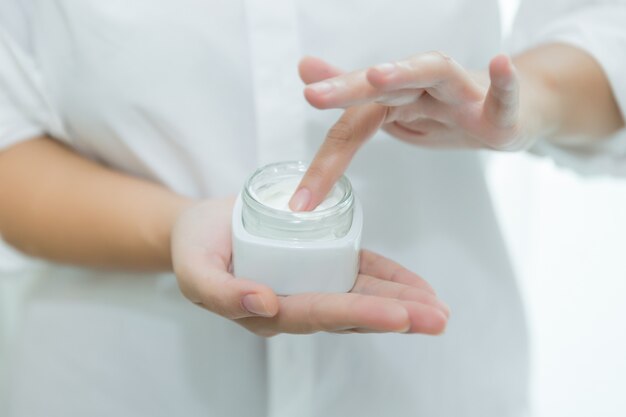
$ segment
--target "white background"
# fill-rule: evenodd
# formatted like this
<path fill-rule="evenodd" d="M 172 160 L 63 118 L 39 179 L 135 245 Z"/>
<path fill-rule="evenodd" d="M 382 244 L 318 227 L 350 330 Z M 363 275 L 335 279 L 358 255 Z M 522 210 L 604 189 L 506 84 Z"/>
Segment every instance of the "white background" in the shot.
<path fill-rule="evenodd" d="M 626 247 L 626 179 L 596 178 L 581 178 L 572 173 L 554 167 L 550 161 L 533 158 L 525 154 L 491 154 L 487 166 L 488 177 L 496 207 L 520 277 L 520 285 L 527 307 L 532 339 L 532 415 L 539 417 L 622 417 L 626 415 Z M 5 356 L 3 349 L 17 323 L 19 300 L 25 278 L 18 271 L 22 262 L 0 247 L 0 370 Z M 516 5 L 516 0 L 501 0 L 506 31 Z"/>

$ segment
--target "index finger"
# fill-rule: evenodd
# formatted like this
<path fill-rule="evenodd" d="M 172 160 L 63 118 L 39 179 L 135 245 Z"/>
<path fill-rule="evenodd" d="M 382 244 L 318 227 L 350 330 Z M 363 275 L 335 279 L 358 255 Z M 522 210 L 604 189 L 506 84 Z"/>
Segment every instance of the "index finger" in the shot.
<path fill-rule="evenodd" d="M 319 109 L 340 108 L 346 108 L 372 101 L 377 97 L 381 95 L 381 91 L 377 88 L 371 85 L 367 78 L 367 74 L 366 70 L 359 70 L 347 73 L 344 73 L 308 84 L 304 91 L 305 97 L 310 104 Z"/>
<path fill-rule="evenodd" d="M 341 117 L 329 131 L 325 139 L 296 190 L 289 203 L 289 207 L 295 211 L 310 211 L 323 201 L 338 179 L 343 175 L 354 155 L 361 145 L 379 129 L 385 120 L 388 108 L 377 104 L 369 104 L 364 106 L 352 107 L 346 110 Z"/>
<path fill-rule="evenodd" d="M 472 101 L 481 99 L 484 95 L 481 87 L 464 68 L 451 58 L 440 52 L 434 51 L 416 55 L 407 59 L 398 61 L 381 64 L 366 69 L 344 74 L 318 82 L 310 84 L 305 88 L 305 98 L 314 106 L 321 109 L 349 107 L 383 99 L 393 92 L 398 92 L 425 89 L 436 98 L 447 102 Z"/>

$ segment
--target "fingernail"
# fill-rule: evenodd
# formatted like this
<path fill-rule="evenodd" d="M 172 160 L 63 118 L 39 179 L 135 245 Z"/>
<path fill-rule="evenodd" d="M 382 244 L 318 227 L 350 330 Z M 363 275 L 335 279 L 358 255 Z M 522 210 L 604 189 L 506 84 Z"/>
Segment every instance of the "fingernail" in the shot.
<path fill-rule="evenodd" d="M 387 311 L 388 317 L 391 321 L 399 324 L 400 325 L 393 331 L 402 333 L 406 332 L 410 329 L 411 323 L 409 317 L 408 311 L 403 307 L 399 305 L 396 305 L 392 308 Z"/>
<path fill-rule="evenodd" d="M 439 300 L 438 299 L 438 304 L 440 308 L 447 318 L 451 317 L 450 316 L 451 311 L 449 307 L 443 301 Z"/>
<path fill-rule="evenodd" d="M 385 63 L 374 66 L 374 69 L 383 75 L 390 75 L 395 72 L 396 68 L 395 64 L 389 63 Z"/>
<path fill-rule="evenodd" d="M 305 210 L 308 206 L 311 200 L 311 193 L 309 189 L 305 188 L 300 188 L 293 196 L 290 201 L 289 206 L 293 211 L 301 211 Z"/>
<path fill-rule="evenodd" d="M 263 300 L 261 296 L 256 294 L 248 294 L 243 297 L 241 302 L 243 307 L 249 312 L 255 315 L 266 317 L 272 316 L 271 312 L 268 309 Z"/>
<path fill-rule="evenodd" d="M 321 94 L 325 94 L 329 92 L 333 89 L 333 85 L 331 83 L 327 82 L 318 82 L 320 83 L 315 83 L 308 86 L 308 88 L 316 93 Z"/>

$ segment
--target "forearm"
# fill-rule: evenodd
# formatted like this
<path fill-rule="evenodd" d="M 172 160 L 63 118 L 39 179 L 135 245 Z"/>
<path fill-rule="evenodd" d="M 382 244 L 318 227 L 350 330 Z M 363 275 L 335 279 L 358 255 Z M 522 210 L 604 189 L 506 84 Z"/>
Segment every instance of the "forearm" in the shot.
<path fill-rule="evenodd" d="M 624 126 L 624 121 L 604 71 L 594 58 L 587 53 L 575 47 L 563 44 L 548 44 L 531 49 L 513 58 L 520 77 L 521 114 L 523 125 L 527 126 L 528 134 L 540 136 L 564 144 L 574 145 L 585 144 L 605 138 Z"/>
<path fill-rule="evenodd" d="M 170 245 L 170 230 L 179 212 L 189 204 L 189 200 L 155 184 L 116 172 L 80 156 L 66 147 L 49 138 L 38 138 L 14 146 L 0 153 L 0 233 L 7 242 L 27 254 L 59 262 L 109 268 L 152 270 L 171 270 Z"/>

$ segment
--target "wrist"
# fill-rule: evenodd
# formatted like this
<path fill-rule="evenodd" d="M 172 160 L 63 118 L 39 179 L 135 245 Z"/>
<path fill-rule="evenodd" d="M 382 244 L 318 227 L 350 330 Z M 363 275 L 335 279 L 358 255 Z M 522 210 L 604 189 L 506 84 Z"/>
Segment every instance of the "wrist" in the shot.
<path fill-rule="evenodd" d="M 157 207 L 153 208 L 157 211 L 155 218 L 158 219 L 154 225 L 148 228 L 144 238 L 151 250 L 155 255 L 155 266 L 157 270 L 169 271 L 173 271 L 171 249 L 172 231 L 176 222 L 179 217 L 187 208 L 196 203 L 196 200 L 182 196 L 173 194 L 169 198 Z"/>
<path fill-rule="evenodd" d="M 526 66 L 524 62 L 517 62 L 513 60 L 518 74 L 520 97 L 520 122 L 526 136 L 530 138 L 549 138 L 555 136 L 559 130 L 560 120 L 559 110 L 560 108 L 557 89 L 557 83 L 545 75 L 535 70 L 531 67 Z"/>

